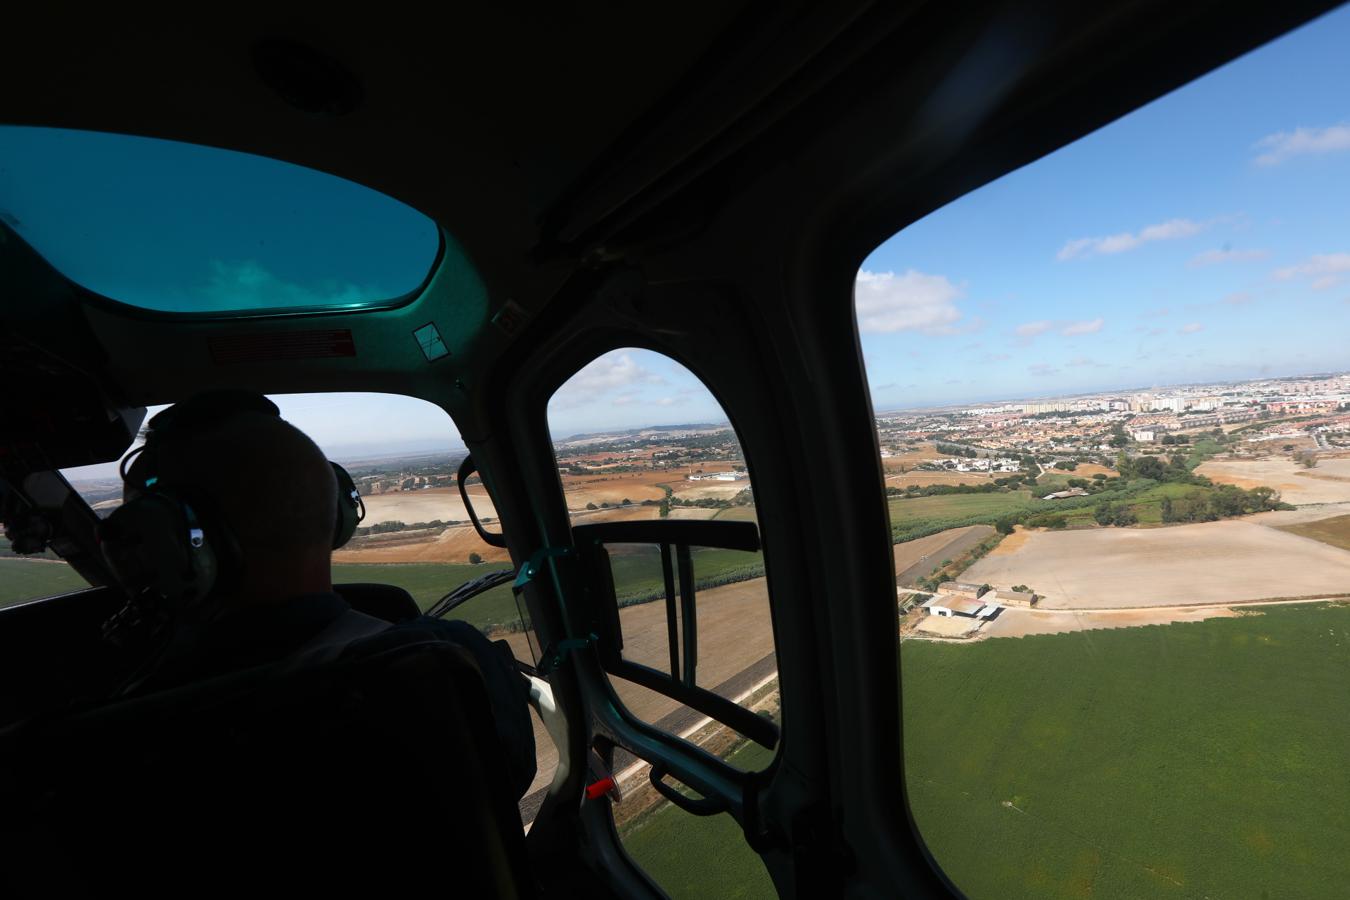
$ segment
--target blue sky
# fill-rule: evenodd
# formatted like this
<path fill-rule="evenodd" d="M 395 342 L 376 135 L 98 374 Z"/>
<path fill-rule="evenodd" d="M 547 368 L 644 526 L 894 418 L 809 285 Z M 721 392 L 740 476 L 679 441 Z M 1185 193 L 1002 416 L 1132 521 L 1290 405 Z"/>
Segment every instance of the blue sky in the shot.
<path fill-rule="evenodd" d="M 1350 138 L 1350 10 L 1339 10 L 920 220 L 877 248 L 864 263 L 857 290 L 859 323 L 874 402 L 878 409 L 1350 368 Z"/>

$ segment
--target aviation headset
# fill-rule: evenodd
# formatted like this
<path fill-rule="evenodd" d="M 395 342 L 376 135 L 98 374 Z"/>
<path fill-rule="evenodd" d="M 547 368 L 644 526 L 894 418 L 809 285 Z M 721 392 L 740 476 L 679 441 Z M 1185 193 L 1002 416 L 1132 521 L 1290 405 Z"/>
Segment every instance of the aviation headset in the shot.
<path fill-rule="evenodd" d="M 158 472 L 158 456 L 166 437 L 190 434 L 247 412 L 280 417 L 280 411 L 273 402 L 261 394 L 236 389 L 206 392 L 163 411 L 150 420 L 144 446 L 122 460 L 121 474 L 125 485 L 136 493 L 100 524 L 98 536 L 102 551 L 119 583 L 134 597 L 150 593 L 168 602 L 172 609 L 163 611 L 172 616 L 197 606 L 218 585 L 228 580 L 244 563 L 238 544 L 216 507 L 199 489 L 162 480 Z M 352 479 L 342 466 L 330 462 L 337 484 L 337 509 L 332 547 L 338 549 L 350 539 L 366 511 Z"/>

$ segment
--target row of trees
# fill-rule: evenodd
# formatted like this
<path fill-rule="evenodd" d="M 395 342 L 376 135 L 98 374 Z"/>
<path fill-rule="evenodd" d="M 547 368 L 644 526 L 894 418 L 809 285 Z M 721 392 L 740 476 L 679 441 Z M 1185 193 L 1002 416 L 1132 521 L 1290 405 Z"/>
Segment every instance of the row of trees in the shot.
<path fill-rule="evenodd" d="M 1213 486 L 1202 493 L 1180 498 L 1164 498 L 1161 504 L 1162 522 L 1170 523 L 1204 522 L 1277 509 L 1283 506 L 1279 492 L 1272 488 L 1261 486 L 1247 490 L 1231 485 L 1220 484 Z"/>
<path fill-rule="evenodd" d="M 973 449 L 957 445 L 944 443 L 936 443 L 935 445 L 937 452 L 949 456 L 971 458 L 978 457 L 978 452 Z"/>
<path fill-rule="evenodd" d="M 437 519 L 429 522 L 420 522 L 408 524 L 398 520 L 385 521 L 368 526 L 357 527 L 353 535 L 359 537 L 405 531 L 410 531 L 432 529 L 442 530 L 447 527 L 465 524 L 458 520 L 441 520 Z"/>

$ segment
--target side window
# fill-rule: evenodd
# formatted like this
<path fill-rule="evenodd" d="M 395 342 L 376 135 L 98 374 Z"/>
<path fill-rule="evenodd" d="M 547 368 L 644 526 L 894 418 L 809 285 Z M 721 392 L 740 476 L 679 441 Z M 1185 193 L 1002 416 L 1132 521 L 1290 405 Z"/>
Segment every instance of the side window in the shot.
<path fill-rule="evenodd" d="M 1341 92 L 1350 68 L 1339 48 L 1350 36 L 1350 10 L 1339 10 L 916 222 L 873 251 L 856 279 L 856 313 L 872 392 L 895 560 L 897 620 L 904 731 L 903 764 L 912 820 L 936 862 L 966 897 L 1332 896 L 1350 879 L 1350 860 L 1338 851 L 1350 781 L 1316 761 L 1345 759 L 1350 565 L 1350 306 L 1349 134 Z"/>
<path fill-rule="evenodd" d="M 549 404 L 549 419 L 561 483 L 579 544 L 596 548 L 586 559 L 612 581 L 617 610 L 602 640 L 602 656 L 619 700 L 634 717 L 676 735 L 744 771 L 762 770 L 773 762 L 778 718 L 777 673 L 769 602 L 752 483 L 737 435 L 708 389 L 687 369 L 659 353 L 629 348 L 608 352 L 583 368 L 557 391 Z M 617 750 L 614 769 L 625 798 L 612 809 L 625 850 L 672 896 L 699 896 L 709 888 L 700 860 L 718 856 L 755 890 L 773 895 L 767 873 L 729 815 L 697 818 L 667 802 L 648 783 L 648 765 Z M 732 710 L 702 703 L 709 695 Z"/>
<path fill-rule="evenodd" d="M 90 587 L 88 582 L 66 563 L 50 551 L 35 555 L 16 553 L 8 540 L 0 535 L 0 608 L 21 604 L 28 601 L 50 597 Z"/>

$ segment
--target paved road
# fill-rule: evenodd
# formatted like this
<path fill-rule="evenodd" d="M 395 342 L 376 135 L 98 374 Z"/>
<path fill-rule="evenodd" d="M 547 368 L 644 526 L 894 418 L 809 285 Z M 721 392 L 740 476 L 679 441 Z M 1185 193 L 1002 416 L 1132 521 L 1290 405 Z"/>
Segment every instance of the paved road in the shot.
<path fill-rule="evenodd" d="M 919 578 L 926 577 L 938 568 L 943 560 L 956 558 L 971 549 L 994 533 L 994 528 L 987 526 L 974 526 L 953 537 L 950 541 L 931 550 L 926 556 L 897 574 L 896 582 L 897 586 L 908 586 L 915 585 Z"/>

